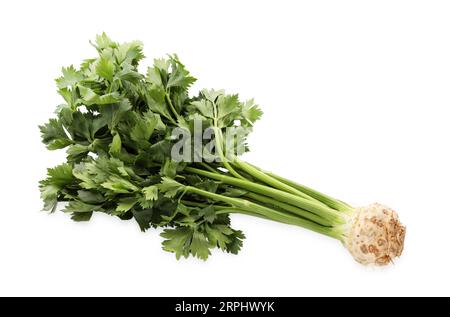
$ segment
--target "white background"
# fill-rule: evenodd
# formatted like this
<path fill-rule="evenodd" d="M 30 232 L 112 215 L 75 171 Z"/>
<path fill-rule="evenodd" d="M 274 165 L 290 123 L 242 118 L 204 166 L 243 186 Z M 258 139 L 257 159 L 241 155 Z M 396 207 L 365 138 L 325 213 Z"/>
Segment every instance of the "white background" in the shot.
<path fill-rule="evenodd" d="M 449 295 L 450 153 L 450 40 L 450 4 L 444 1 L 142 1 L 0 1 L 1 176 L 0 181 L 0 295 L 69 295 L 210 296 Z M 233 216 L 233 226 L 243 230 L 247 236 L 243 250 L 238 256 L 215 252 L 207 263 L 194 259 L 176 261 L 173 255 L 162 251 L 158 231 L 140 232 L 137 224 L 98 214 L 88 223 L 76 223 L 61 212 L 50 215 L 42 212 L 37 183 L 45 174 L 45 169 L 62 162 L 65 152 L 48 152 L 41 143 L 37 125 L 45 123 L 61 100 L 55 90 L 54 78 L 59 76 L 61 66 L 80 63 L 82 59 L 94 56 L 96 51 L 87 42 L 103 30 L 116 41 L 142 40 L 145 45 L 146 65 L 155 57 L 175 52 L 199 80 L 193 88 L 224 88 L 245 98 L 254 97 L 266 113 L 249 140 L 252 150 L 246 159 L 264 168 L 289 177 L 357 205 L 379 201 L 396 209 L 407 228 L 406 244 L 403 256 L 386 268 L 368 268 L 357 264 L 339 242 L 299 228 L 242 216 Z"/>

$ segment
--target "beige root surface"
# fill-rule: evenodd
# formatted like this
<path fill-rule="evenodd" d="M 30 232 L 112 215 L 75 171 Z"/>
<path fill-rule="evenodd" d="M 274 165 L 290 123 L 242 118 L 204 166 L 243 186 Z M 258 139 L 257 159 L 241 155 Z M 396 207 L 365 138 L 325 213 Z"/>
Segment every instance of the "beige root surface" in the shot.
<path fill-rule="evenodd" d="M 393 259 L 400 256 L 403 250 L 406 228 L 400 222 L 397 213 L 390 208 L 381 204 L 376 203 L 366 206 L 357 208 L 349 220 L 349 225 L 345 235 L 344 244 L 357 262 L 365 264 L 385 265 L 391 263 Z"/>

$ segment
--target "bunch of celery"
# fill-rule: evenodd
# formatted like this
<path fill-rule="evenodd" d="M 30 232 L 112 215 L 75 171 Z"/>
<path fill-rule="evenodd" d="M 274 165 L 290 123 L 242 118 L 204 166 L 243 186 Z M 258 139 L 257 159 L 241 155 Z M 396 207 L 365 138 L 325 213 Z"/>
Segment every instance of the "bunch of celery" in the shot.
<path fill-rule="evenodd" d="M 72 214 L 72 220 L 88 221 L 94 212 L 103 212 L 125 220 L 134 218 L 143 231 L 153 227 L 163 227 L 163 248 L 179 257 L 192 255 L 206 260 L 211 249 L 216 247 L 231 253 L 237 253 L 241 247 L 244 236 L 241 231 L 230 228 L 229 214 L 239 213 L 303 227 L 342 241 L 357 261 L 361 263 L 386 264 L 402 253 L 405 230 L 394 211 L 385 206 L 377 204 L 356 208 L 312 189 L 260 169 L 240 159 L 239 155 L 248 150 L 245 139 L 262 113 L 252 100 L 241 102 L 237 95 L 227 95 L 223 91 L 203 90 L 195 97 L 188 95 L 188 88 L 195 80 L 175 55 L 164 59 L 157 59 L 144 75 L 138 71 L 138 63 L 144 57 L 141 43 L 136 41 L 122 44 L 114 43 L 104 33 L 96 38 L 97 57 L 85 60 L 77 70 L 72 66 L 62 69 L 63 76 L 56 80 L 58 91 L 65 102 L 56 109 L 56 117 L 40 127 L 43 143 L 51 150 L 67 148 L 67 162 L 48 170 L 48 177 L 39 183 L 45 210 L 55 211 L 58 202 L 66 202 L 64 211 Z"/>

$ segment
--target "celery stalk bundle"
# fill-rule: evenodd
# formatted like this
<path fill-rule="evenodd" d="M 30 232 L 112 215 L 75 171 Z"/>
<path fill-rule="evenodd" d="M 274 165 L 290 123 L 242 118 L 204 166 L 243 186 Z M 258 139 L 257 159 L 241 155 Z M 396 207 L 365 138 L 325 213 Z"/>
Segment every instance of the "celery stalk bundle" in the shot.
<path fill-rule="evenodd" d="M 262 113 L 252 100 L 241 102 L 237 95 L 227 95 L 223 91 L 203 90 L 195 97 L 188 95 L 188 89 L 195 80 L 175 55 L 156 60 L 144 75 L 138 71 L 138 62 L 144 58 L 141 43 L 137 41 L 119 44 L 101 34 L 94 44 L 99 56 L 84 61 L 78 69 L 72 66 L 62 69 L 63 75 L 56 80 L 58 91 L 65 102 L 56 109 L 56 117 L 40 127 L 43 143 L 51 150 L 67 148 L 67 159 L 65 163 L 49 169 L 47 178 L 39 183 L 45 210 L 54 211 L 58 202 L 65 202 L 64 211 L 70 213 L 75 221 L 88 221 L 94 212 L 104 212 L 125 220 L 134 219 L 143 232 L 150 228 L 163 227 L 163 249 L 175 253 L 177 258 L 192 255 L 205 260 L 213 247 L 235 254 L 240 250 L 244 236 L 241 231 L 231 228 L 229 214 L 239 213 L 302 227 L 340 240 L 359 263 L 381 265 L 389 263 L 402 252 L 405 230 L 396 213 L 388 207 L 378 204 L 356 208 L 312 189 L 263 170 L 242 160 L 239 155 L 248 150 L 245 139 Z"/>

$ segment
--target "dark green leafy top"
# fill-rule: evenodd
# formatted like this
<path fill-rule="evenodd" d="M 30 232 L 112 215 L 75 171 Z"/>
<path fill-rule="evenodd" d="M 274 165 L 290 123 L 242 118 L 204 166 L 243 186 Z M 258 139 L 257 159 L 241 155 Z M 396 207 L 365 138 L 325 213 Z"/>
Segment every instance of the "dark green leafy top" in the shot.
<path fill-rule="evenodd" d="M 88 221 L 94 212 L 102 212 L 125 219 L 135 219 L 142 231 L 155 227 L 167 227 L 160 236 L 165 238 L 162 248 L 176 254 L 177 258 L 191 254 L 205 260 L 210 253 L 210 249 L 216 247 L 228 252 L 237 253 L 242 245 L 243 233 L 231 228 L 229 218 L 224 205 L 183 191 L 184 186 L 194 186 L 210 192 L 230 196 L 238 196 L 245 193 L 230 186 L 185 172 L 187 166 L 195 166 L 202 163 L 175 162 L 171 157 L 171 150 L 177 139 L 173 137 L 173 130 L 177 128 L 194 132 L 194 120 L 202 121 L 202 130 L 213 129 L 217 149 L 223 149 L 225 141 L 222 136 L 226 128 L 235 127 L 246 137 L 262 113 L 252 100 L 242 103 L 236 95 L 227 95 L 223 91 L 203 90 L 195 97 L 189 96 L 188 89 L 195 81 L 175 54 L 156 61 L 143 75 L 138 69 L 139 62 L 143 59 L 142 45 L 139 41 L 117 44 L 103 34 L 97 37 L 94 45 L 99 55 L 95 58 L 87 59 L 77 68 L 70 66 L 62 69 L 62 76 L 56 79 L 57 89 L 65 102 L 56 108 L 56 116 L 40 127 L 43 142 L 49 150 L 66 149 L 67 162 L 48 170 L 48 177 L 39 183 L 45 210 L 54 212 L 58 202 L 66 202 L 64 209 L 77 221 Z M 211 151 L 207 153 L 210 160 L 216 160 L 227 153 Z M 193 158 L 199 154 L 194 151 L 189 155 Z M 246 144 L 235 144 L 243 147 L 247 150 Z"/>

